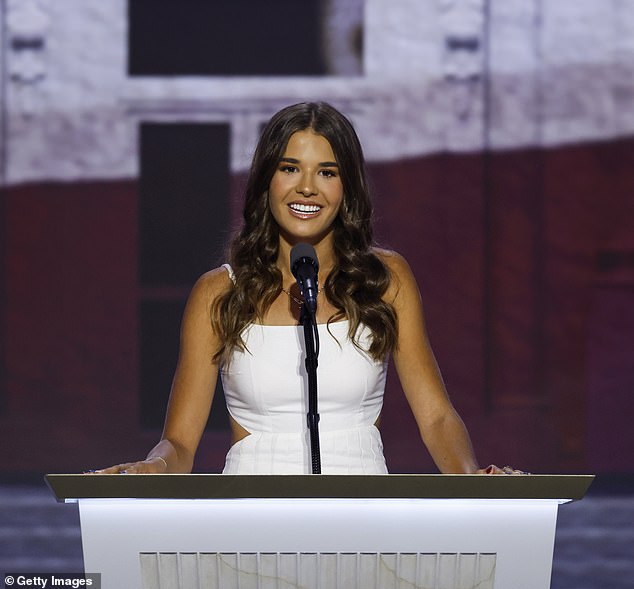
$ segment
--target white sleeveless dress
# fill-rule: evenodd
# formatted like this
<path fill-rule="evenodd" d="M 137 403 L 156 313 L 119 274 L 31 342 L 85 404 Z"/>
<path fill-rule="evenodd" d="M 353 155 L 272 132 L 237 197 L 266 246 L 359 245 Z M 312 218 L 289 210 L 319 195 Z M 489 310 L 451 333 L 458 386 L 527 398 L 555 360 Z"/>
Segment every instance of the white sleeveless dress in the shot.
<path fill-rule="evenodd" d="M 229 414 L 250 434 L 232 446 L 227 455 L 223 474 L 311 474 L 310 445 L 307 423 L 308 388 L 304 365 L 303 326 L 270 326 L 251 324 L 244 330 L 243 337 L 248 351 L 234 353 L 229 364 L 221 366 L 220 372 Z M 377 362 L 353 345 L 347 334 L 348 321 L 318 325 L 320 344 L 317 374 L 321 465 L 323 474 L 387 474 L 380 433 L 374 425 L 381 411 L 386 378 L 387 362 Z M 368 328 L 362 328 L 358 340 L 364 349 L 368 348 L 370 334 Z M 226 266 L 233 279 L 231 268 Z"/>

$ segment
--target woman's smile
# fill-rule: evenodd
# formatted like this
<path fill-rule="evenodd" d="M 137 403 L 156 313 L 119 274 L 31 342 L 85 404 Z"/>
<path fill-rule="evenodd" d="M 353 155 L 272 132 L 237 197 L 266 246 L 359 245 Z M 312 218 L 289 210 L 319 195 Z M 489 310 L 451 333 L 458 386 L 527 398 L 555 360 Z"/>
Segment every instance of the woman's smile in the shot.
<path fill-rule="evenodd" d="M 288 205 L 289 209 L 291 210 L 291 214 L 301 219 L 310 219 L 316 217 L 320 213 L 322 206 L 315 204 L 310 204 L 298 202 L 293 202 Z"/>

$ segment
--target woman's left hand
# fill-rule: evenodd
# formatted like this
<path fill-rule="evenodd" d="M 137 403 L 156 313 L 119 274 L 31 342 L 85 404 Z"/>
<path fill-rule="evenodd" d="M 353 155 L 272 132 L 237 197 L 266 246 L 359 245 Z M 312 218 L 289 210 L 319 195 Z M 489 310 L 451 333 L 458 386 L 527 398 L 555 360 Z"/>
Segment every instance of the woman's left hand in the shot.
<path fill-rule="evenodd" d="M 479 469 L 475 472 L 478 474 L 499 475 L 527 475 L 531 473 L 520 470 L 514 468 L 509 466 L 505 466 L 501 468 L 493 464 L 492 464 L 487 467 L 483 469 Z"/>

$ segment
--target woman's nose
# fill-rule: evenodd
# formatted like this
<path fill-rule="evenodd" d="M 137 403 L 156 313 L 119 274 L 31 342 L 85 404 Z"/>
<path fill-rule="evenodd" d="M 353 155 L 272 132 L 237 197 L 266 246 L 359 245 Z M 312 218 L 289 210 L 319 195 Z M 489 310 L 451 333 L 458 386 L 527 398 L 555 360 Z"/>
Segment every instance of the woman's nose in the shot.
<path fill-rule="evenodd" d="M 297 192 L 307 197 L 315 194 L 316 192 L 314 184 L 312 177 L 308 174 L 304 174 L 300 179 L 296 188 Z"/>

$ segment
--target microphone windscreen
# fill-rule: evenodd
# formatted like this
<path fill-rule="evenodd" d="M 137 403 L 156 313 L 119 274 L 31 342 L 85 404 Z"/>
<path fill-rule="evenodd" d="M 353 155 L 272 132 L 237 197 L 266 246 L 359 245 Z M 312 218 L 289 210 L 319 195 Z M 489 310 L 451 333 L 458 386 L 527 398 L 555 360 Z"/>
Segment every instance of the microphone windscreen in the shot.
<path fill-rule="evenodd" d="M 317 255 L 313 246 L 306 243 L 298 243 L 291 249 L 290 256 L 290 262 L 291 270 L 294 275 L 296 274 L 296 268 L 298 261 L 302 258 L 306 258 L 310 259 L 315 267 L 315 271 L 318 271 L 319 265 Z"/>

